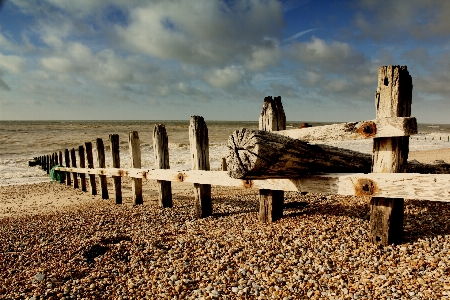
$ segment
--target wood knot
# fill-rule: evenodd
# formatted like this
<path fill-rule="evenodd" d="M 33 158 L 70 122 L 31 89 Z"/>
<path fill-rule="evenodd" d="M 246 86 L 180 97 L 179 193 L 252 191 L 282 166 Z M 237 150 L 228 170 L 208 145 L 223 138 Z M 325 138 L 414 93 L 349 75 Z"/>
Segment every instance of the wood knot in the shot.
<path fill-rule="evenodd" d="M 177 174 L 176 179 L 178 182 L 183 182 L 185 180 L 185 176 L 183 172 L 182 174 L 181 172 Z"/>
<path fill-rule="evenodd" d="M 378 192 L 378 188 L 376 184 L 377 183 L 372 180 L 367 178 L 359 178 L 356 183 L 354 187 L 355 187 L 355 195 L 358 196 L 371 196 L 377 193 Z"/>
<path fill-rule="evenodd" d="M 370 121 L 366 122 L 364 122 L 359 128 L 356 132 L 368 138 L 374 136 L 376 133 L 376 125 L 374 122 Z"/>
<path fill-rule="evenodd" d="M 243 186 L 245 188 L 252 188 L 253 186 L 253 181 L 251 180 L 242 180 Z"/>

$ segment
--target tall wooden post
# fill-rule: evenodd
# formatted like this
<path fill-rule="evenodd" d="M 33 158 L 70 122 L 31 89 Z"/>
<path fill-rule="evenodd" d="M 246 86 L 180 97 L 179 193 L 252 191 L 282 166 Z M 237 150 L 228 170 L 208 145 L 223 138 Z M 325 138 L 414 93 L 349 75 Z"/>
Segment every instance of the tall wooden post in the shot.
<path fill-rule="evenodd" d="M 209 153 L 209 139 L 207 126 L 202 116 L 192 116 L 190 120 L 189 133 L 190 145 L 190 149 L 192 160 L 192 170 L 210 170 Z M 204 218 L 212 215 L 211 186 L 210 184 L 200 184 L 194 183 L 195 205 L 196 218 Z"/>
<path fill-rule="evenodd" d="M 63 166 L 63 156 L 62 151 L 59 151 L 59 165 Z M 64 183 L 66 179 L 66 172 L 60 172 L 61 176 L 61 183 Z"/>
<path fill-rule="evenodd" d="M 141 158 L 140 143 L 139 136 L 137 131 L 133 131 L 129 133 L 129 139 L 130 163 L 130 167 L 140 169 L 141 167 Z M 143 204 L 142 185 L 142 178 L 132 178 L 132 185 L 133 203 L 136 205 Z"/>
<path fill-rule="evenodd" d="M 51 169 L 51 155 L 47 155 L 47 163 L 46 170 L 47 174 L 49 174 Z"/>
<path fill-rule="evenodd" d="M 54 154 L 54 166 L 58 165 L 59 164 L 58 161 L 58 154 L 56 151 Z"/>
<path fill-rule="evenodd" d="M 90 142 L 85 142 L 86 155 L 87 159 L 87 167 L 91 169 L 95 168 L 94 167 L 93 156 L 92 147 L 92 143 Z M 96 187 L 95 174 L 90 174 L 89 176 L 90 190 L 92 195 L 96 195 L 97 194 Z"/>
<path fill-rule="evenodd" d="M 72 167 L 75 168 L 77 167 L 76 161 L 76 157 L 75 150 L 73 147 L 71 150 L 71 159 Z M 73 182 L 73 187 L 75 188 L 79 188 L 78 181 L 78 177 L 76 172 L 72 172 Z"/>
<path fill-rule="evenodd" d="M 103 140 L 101 138 L 97 138 L 96 141 L 97 155 L 99 168 L 106 168 L 105 155 Z M 99 180 L 100 182 L 102 199 L 109 199 L 108 191 L 107 186 L 107 180 L 106 175 L 99 175 Z"/>
<path fill-rule="evenodd" d="M 112 163 L 112 167 L 115 168 L 120 168 L 119 144 L 119 135 L 117 134 L 110 134 L 109 137 L 111 151 Z M 116 204 L 122 204 L 121 178 L 120 176 L 113 176 L 113 182 L 115 194 Z"/>
<path fill-rule="evenodd" d="M 411 113 L 412 89 L 412 80 L 406 66 L 385 66 L 379 68 L 378 77 L 378 86 L 375 98 L 376 114 L 376 118 L 397 117 L 410 117 Z M 382 245 L 395 244 L 401 243 L 403 229 L 404 207 L 404 199 L 400 198 L 390 198 L 374 197 L 371 199 L 370 212 L 370 222 L 371 238 L 373 243 Z M 404 137 L 382 138 L 374 138 L 372 164 L 372 172 L 377 173 L 400 173 L 405 172 L 407 162 L 409 147 L 409 136 Z"/>
<path fill-rule="evenodd" d="M 168 142 L 168 138 L 166 130 L 164 124 L 155 125 L 153 132 L 153 143 L 155 163 L 154 165 L 155 169 L 170 169 L 169 159 Z M 159 196 L 158 203 L 160 207 L 173 207 L 172 197 L 171 182 L 169 181 L 157 180 L 157 187 L 159 192 Z"/>
<path fill-rule="evenodd" d="M 70 159 L 69 150 L 67 149 L 65 149 L 65 166 L 68 168 L 70 168 Z M 66 172 L 66 185 L 71 185 L 71 179 L 70 172 Z"/>
<path fill-rule="evenodd" d="M 271 96 L 265 97 L 263 106 L 259 121 L 259 130 L 271 131 L 286 130 L 286 118 L 280 96 L 276 97 L 273 100 Z M 272 190 L 262 189 L 260 192 L 260 196 L 259 221 L 265 223 L 273 222 L 283 217 L 284 195 L 284 191 L 280 190 Z"/>
<path fill-rule="evenodd" d="M 80 164 L 80 168 L 84 168 L 86 167 L 85 162 L 85 154 L 84 147 L 81 145 L 78 150 Z M 80 179 L 81 189 L 84 193 L 85 192 L 87 191 L 86 184 L 86 174 L 84 173 L 80 173 L 79 175 Z"/>

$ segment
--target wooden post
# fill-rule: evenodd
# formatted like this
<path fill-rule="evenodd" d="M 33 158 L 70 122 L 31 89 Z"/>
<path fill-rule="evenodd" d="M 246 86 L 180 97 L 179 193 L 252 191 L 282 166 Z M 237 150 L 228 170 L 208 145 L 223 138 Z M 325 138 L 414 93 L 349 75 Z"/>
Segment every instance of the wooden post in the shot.
<path fill-rule="evenodd" d="M 58 165 L 59 163 L 58 158 L 58 154 L 56 151 L 54 154 L 54 166 Z"/>
<path fill-rule="evenodd" d="M 85 142 L 86 155 L 87 159 L 87 167 L 91 169 L 95 168 L 94 167 L 93 156 L 92 147 L 92 143 L 90 142 Z M 96 187 L 96 182 L 94 173 L 89 175 L 89 179 L 91 195 L 95 195 L 97 194 Z"/>
<path fill-rule="evenodd" d="M 263 106 L 259 121 L 259 130 L 271 131 L 286 130 L 286 118 L 280 96 L 274 98 L 270 97 L 265 97 Z M 260 190 L 260 195 L 259 199 L 260 203 L 259 216 L 259 221 L 265 223 L 273 222 L 281 218 L 283 214 L 284 196 L 284 191 Z"/>
<path fill-rule="evenodd" d="M 65 149 L 65 165 L 68 169 L 70 166 L 70 159 L 69 150 L 67 149 Z M 66 172 L 66 185 L 71 185 L 71 181 L 70 172 Z"/>
<path fill-rule="evenodd" d="M 378 77 L 378 86 L 375 97 L 376 115 L 377 118 L 395 117 L 409 117 L 411 113 L 412 87 L 412 80 L 406 66 L 385 66 L 379 68 Z M 404 207 L 404 198 L 392 198 L 372 197 L 370 207 L 370 221 L 371 239 L 373 243 L 382 245 L 395 244 L 401 243 L 403 229 Z M 381 138 L 374 138 L 373 150 L 372 169 L 372 173 L 404 173 L 406 168 L 409 148 L 409 136 L 403 137 Z"/>
<path fill-rule="evenodd" d="M 129 140 L 130 162 L 130 167 L 140 169 L 141 167 L 141 158 L 140 143 L 139 136 L 137 131 L 133 131 L 129 133 Z M 143 204 L 142 187 L 142 178 L 132 178 L 132 185 L 133 203 L 136 205 Z"/>
<path fill-rule="evenodd" d="M 86 167 L 85 162 L 85 153 L 83 145 L 79 146 L 79 151 L 78 151 L 80 163 L 80 168 L 84 168 Z M 84 193 L 85 192 L 87 191 L 86 184 L 86 174 L 82 173 L 80 173 L 79 176 L 80 177 L 81 189 Z"/>
<path fill-rule="evenodd" d="M 47 155 L 47 159 L 46 170 L 47 174 L 49 174 L 51 167 L 51 156 L 49 155 Z"/>
<path fill-rule="evenodd" d="M 112 163 L 112 167 L 115 168 L 120 168 L 119 144 L 119 135 L 117 134 L 110 134 L 109 137 L 111 151 Z M 113 182 L 115 194 L 116 204 L 122 204 L 121 180 L 121 176 L 113 176 Z"/>
<path fill-rule="evenodd" d="M 71 159 L 72 167 L 75 168 L 77 167 L 76 160 L 75 150 L 73 147 L 71 150 Z M 78 181 L 78 177 L 76 172 L 72 172 L 73 182 L 73 187 L 75 188 L 79 188 Z"/>
<path fill-rule="evenodd" d="M 59 151 L 59 165 L 63 166 L 63 156 L 62 151 Z M 64 183 L 66 179 L 66 172 L 60 172 L 61 174 L 61 183 Z"/>
<path fill-rule="evenodd" d="M 227 166 L 226 157 L 222 157 L 221 168 L 222 171 L 227 171 Z"/>
<path fill-rule="evenodd" d="M 164 124 L 155 125 L 153 132 L 153 143 L 155 163 L 155 169 L 170 169 L 169 159 L 168 142 L 168 138 Z M 172 197 L 171 182 L 169 181 L 157 180 L 157 187 L 159 192 L 159 196 L 158 203 L 160 207 L 173 207 Z"/>
<path fill-rule="evenodd" d="M 103 141 L 100 137 L 96 139 L 96 143 L 98 162 L 99 168 L 104 168 L 106 167 L 105 158 L 105 154 Z M 107 180 L 106 175 L 99 175 L 99 179 L 101 188 L 102 199 L 109 199 L 108 191 L 107 186 Z"/>
<path fill-rule="evenodd" d="M 192 170 L 210 170 L 209 155 L 209 139 L 207 126 L 202 116 L 192 116 L 190 120 L 189 132 L 190 146 L 190 151 L 192 159 Z M 211 186 L 210 184 L 200 184 L 194 183 L 195 205 L 196 218 L 204 218 L 212 215 Z"/>

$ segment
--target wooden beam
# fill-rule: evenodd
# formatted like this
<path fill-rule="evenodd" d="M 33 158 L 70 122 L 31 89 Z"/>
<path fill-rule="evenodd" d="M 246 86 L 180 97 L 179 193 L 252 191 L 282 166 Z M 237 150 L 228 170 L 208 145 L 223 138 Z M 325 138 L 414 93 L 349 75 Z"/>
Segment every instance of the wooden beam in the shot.
<path fill-rule="evenodd" d="M 165 169 L 124 169 L 108 168 L 86 169 L 57 167 L 61 171 L 103 175 L 142 178 L 149 180 L 158 180 L 227 186 L 255 189 L 264 189 L 332 194 L 363 196 L 398 197 L 421 200 L 429 200 L 450 202 L 450 174 L 389 173 L 352 173 L 348 174 L 344 173 L 317 175 L 310 175 L 289 179 L 245 180 L 230 178 L 226 171 L 181 170 Z"/>
<path fill-rule="evenodd" d="M 392 117 L 391 118 L 387 118 L 365 121 L 352 122 L 313 127 L 298 129 L 294 129 L 278 131 L 277 134 L 279 134 L 304 141 L 322 141 L 345 140 L 367 139 L 370 138 L 388 137 L 409 136 L 417 133 L 417 122 L 415 117 Z"/>
<path fill-rule="evenodd" d="M 160 124 L 155 126 L 153 132 L 153 145 L 155 162 L 154 163 L 155 169 L 170 169 L 169 159 L 168 138 L 166 130 L 164 125 Z M 157 180 L 157 185 L 159 198 L 158 199 L 158 203 L 160 207 L 172 207 L 173 205 L 172 196 L 171 181 Z"/>

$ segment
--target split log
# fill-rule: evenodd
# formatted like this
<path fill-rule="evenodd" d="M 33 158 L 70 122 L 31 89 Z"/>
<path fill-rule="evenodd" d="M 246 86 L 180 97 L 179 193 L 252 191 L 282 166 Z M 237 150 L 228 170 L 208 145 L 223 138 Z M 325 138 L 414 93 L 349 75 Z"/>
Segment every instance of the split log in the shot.
<path fill-rule="evenodd" d="M 153 140 L 154 156 L 155 160 L 154 165 L 155 169 L 170 169 L 169 157 L 168 142 L 168 138 L 166 130 L 164 125 L 160 124 L 155 126 L 153 132 Z M 158 203 L 160 207 L 172 207 L 173 205 L 172 196 L 171 181 L 157 180 L 158 195 L 159 195 Z"/>
<path fill-rule="evenodd" d="M 210 170 L 209 153 L 209 140 L 207 127 L 203 117 L 199 116 L 192 116 L 190 120 L 189 130 L 190 150 L 192 161 L 192 170 Z M 200 184 L 194 183 L 195 206 L 196 218 L 204 218 L 212 215 L 211 186 L 210 184 Z"/>
<path fill-rule="evenodd" d="M 411 112 L 412 92 L 412 79 L 408 71 L 406 66 L 385 66 L 378 69 L 378 86 L 375 97 L 376 117 L 378 119 L 393 117 L 410 117 Z M 393 243 L 397 244 L 401 243 L 403 231 L 403 223 L 404 213 L 403 209 L 404 203 L 404 198 L 388 198 L 372 197 L 370 205 L 370 231 L 371 239 L 374 244 L 385 245 Z M 373 153 L 372 172 L 377 173 L 401 173 L 406 171 L 409 148 L 409 137 L 387 137 L 383 138 L 375 138 L 373 145 Z"/>
<path fill-rule="evenodd" d="M 245 129 L 235 131 L 229 138 L 227 162 L 230 177 L 241 179 L 289 178 L 294 178 L 306 174 L 329 173 L 369 173 L 371 168 L 370 160 L 367 156 L 354 151 L 345 150 L 334 147 L 322 145 L 311 145 L 305 142 L 269 132 L 264 131 Z"/>
<path fill-rule="evenodd" d="M 141 167 L 141 158 L 140 143 L 139 136 L 137 131 L 133 131 L 129 133 L 129 142 L 130 160 L 130 164 L 131 168 L 135 168 L 140 169 Z M 136 205 L 143 204 L 142 187 L 142 179 L 138 178 L 132 178 L 132 190 L 133 204 Z"/>

